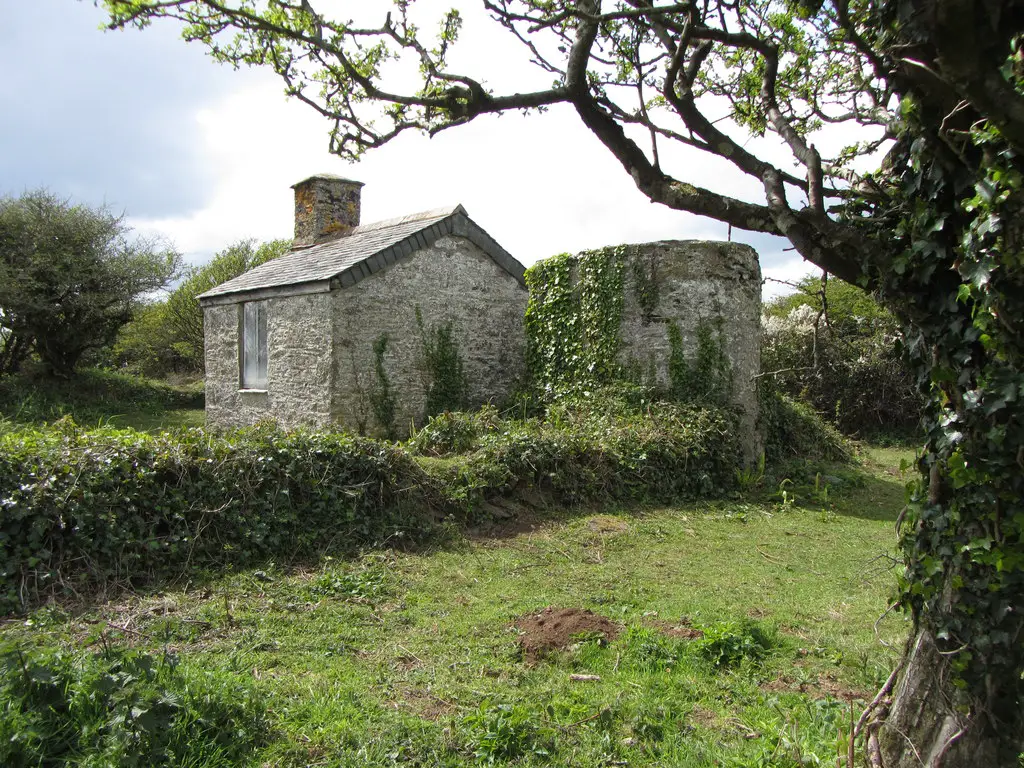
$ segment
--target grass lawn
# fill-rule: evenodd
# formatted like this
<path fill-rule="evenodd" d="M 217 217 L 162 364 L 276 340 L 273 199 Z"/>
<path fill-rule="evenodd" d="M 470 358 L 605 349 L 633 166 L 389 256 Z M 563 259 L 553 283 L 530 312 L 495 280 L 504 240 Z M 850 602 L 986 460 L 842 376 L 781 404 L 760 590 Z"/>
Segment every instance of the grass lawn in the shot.
<path fill-rule="evenodd" d="M 177 672 L 195 689 L 225 691 L 252 711 L 257 734 L 241 756 L 209 752 L 188 765 L 330 766 L 519 764 L 573 766 L 765 766 L 832 765 L 845 748 L 843 733 L 891 671 L 908 628 L 905 617 L 885 610 L 895 585 L 893 523 L 903 503 L 903 484 L 896 467 L 907 451 L 875 449 L 865 454 L 861 471 L 797 478 L 760 494 L 761 499 L 638 510 L 535 511 L 485 531 L 455 532 L 429 551 L 369 551 L 357 560 L 267 564 L 262 570 L 215 575 L 155 592 L 39 609 L 28 617 L 3 623 L 0 638 L 21 647 L 66 648 L 109 656 L 129 647 L 177 660 Z"/>
<path fill-rule="evenodd" d="M 160 411 L 148 410 L 127 410 L 123 413 L 112 414 L 105 417 L 102 423 L 119 428 L 132 428 L 140 431 L 153 432 L 179 428 L 205 427 L 205 410 L 201 408 L 177 408 Z"/>
<path fill-rule="evenodd" d="M 0 428 L 46 424 L 70 415 L 82 427 L 106 425 L 152 432 L 181 427 L 200 427 L 205 425 L 201 383 L 182 386 L 173 386 L 164 382 L 148 380 L 125 374 L 94 369 L 85 369 L 70 378 L 58 379 L 36 374 L 25 374 L 0 378 Z"/>

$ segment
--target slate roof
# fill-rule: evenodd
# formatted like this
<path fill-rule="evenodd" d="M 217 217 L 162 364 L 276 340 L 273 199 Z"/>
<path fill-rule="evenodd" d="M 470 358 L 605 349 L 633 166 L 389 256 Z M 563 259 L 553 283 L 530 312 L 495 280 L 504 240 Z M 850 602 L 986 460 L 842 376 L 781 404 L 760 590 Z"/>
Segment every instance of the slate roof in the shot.
<path fill-rule="evenodd" d="M 203 304 L 235 302 L 265 296 L 319 292 L 350 286 L 432 244 L 443 235 L 461 236 L 474 243 L 507 272 L 523 284 L 524 267 L 470 219 L 462 205 L 451 208 L 436 209 L 403 217 L 359 226 L 333 240 L 295 250 L 255 268 L 198 296 Z"/>

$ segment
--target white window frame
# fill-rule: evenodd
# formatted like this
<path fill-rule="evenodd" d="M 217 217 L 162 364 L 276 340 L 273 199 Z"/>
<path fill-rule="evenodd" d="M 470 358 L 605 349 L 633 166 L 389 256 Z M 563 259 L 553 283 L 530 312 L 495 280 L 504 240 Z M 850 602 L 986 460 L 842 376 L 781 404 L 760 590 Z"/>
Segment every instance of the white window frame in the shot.
<path fill-rule="evenodd" d="M 268 380 L 268 363 L 267 300 L 246 302 L 240 304 L 239 329 L 239 375 L 240 389 L 244 391 L 266 391 Z"/>

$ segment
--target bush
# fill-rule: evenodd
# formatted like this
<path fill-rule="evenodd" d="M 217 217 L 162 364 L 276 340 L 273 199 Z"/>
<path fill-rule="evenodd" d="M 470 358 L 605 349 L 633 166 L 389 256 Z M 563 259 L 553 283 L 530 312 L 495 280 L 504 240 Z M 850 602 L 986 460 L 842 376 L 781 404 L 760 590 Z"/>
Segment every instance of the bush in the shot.
<path fill-rule="evenodd" d="M 508 493 L 524 485 L 551 493 L 561 503 L 573 504 L 599 500 L 667 500 L 718 495 L 732 488 L 740 458 L 732 414 L 725 410 L 637 399 L 636 387 L 614 387 L 582 395 L 564 396 L 548 406 L 546 417 L 502 421 L 494 408 L 486 406 L 475 414 L 447 413 L 434 418 L 407 443 L 410 449 L 420 455 L 449 457 L 444 462 L 427 462 L 440 494 L 471 515 L 476 504 L 493 495 Z"/>
<path fill-rule="evenodd" d="M 850 459 L 851 453 L 846 441 L 836 428 L 825 422 L 809 404 L 794 399 L 777 391 L 772 383 L 763 380 L 759 383 L 760 421 L 766 459 L 771 465 L 797 457 L 813 460 L 846 461 Z"/>
<path fill-rule="evenodd" d="M 750 621 L 742 622 L 720 622 L 702 627 L 703 636 L 696 640 L 693 647 L 697 654 L 716 667 L 728 667 L 735 666 L 746 660 L 759 660 L 775 645 L 772 639 L 758 623 Z"/>
<path fill-rule="evenodd" d="M 535 724 L 533 713 L 520 705 L 494 704 L 484 700 L 477 709 L 464 717 L 462 723 L 470 732 L 468 747 L 479 761 L 491 764 L 532 757 L 547 758 L 554 750 L 554 729 Z"/>
<path fill-rule="evenodd" d="M 4 703 L 4 717 L 0 719 L 0 764 L 12 768 L 47 765 L 81 765 L 154 766 L 188 766 L 218 768 L 241 764 L 266 736 L 265 709 L 248 689 L 231 682 L 184 674 L 170 654 L 156 658 L 133 650 L 113 651 L 100 655 L 36 649 L 18 649 L 10 646 L 0 649 L 0 698 Z"/>
<path fill-rule="evenodd" d="M 467 453 L 479 447 L 479 438 L 484 434 L 498 429 L 502 424 L 501 416 L 494 406 L 485 405 L 479 411 L 470 413 L 447 411 L 431 417 L 425 425 L 410 438 L 408 445 L 416 453 L 428 456 L 444 456 Z"/>
<path fill-rule="evenodd" d="M 719 495 L 732 488 L 740 458 L 733 418 L 726 410 L 659 403 L 645 413 L 591 404 L 578 408 L 564 401 L 551 409 L 548 419 L 509 423 L 503 431 L 483 435 L 479 451 L 486 462 L 506 467 L 509 477 L 532 480 L 537 486 L 550 490 L 567 503 L 579 503 L 590 499 L 663 500 Z"/>
<path fill-rule="evenodd" d="M 104 368 L 113 369 L 143 377 L 194 376 L 201 370 L 178 337 L 169 319 L 168 304 L 165 300 L 146 304 L 139 307 L 130 321 L 121 328 L 114 343 L 98 351 L 93 355 L 83 360 Z"/>
<path fill-rule="evenodd" d="M 828 282 L 826 290 L 828 314 L 821 314 L 820 280 L 806 277 L 801 283 L 802 292 L 777 299 L 765 307 L 762 370 L 774 373 L 773 384 L 786 395 L 806 402 L 846 434 L 867 437 L 911 435 L 917 428 L 923 403 L 901 351 L 901 332 L 895 317 L 860 289 L 834 279 Z"/>
<path fill-rule="evenodd" d="M 369 539 L 387 530 L 402 508 L 397 494 L 404 475 L 421 474 L 404 452 L 367 439 L 258 428 L 217 437 L 198 429 L 157 435 L 103 428 L 85 432 L 66 421 L 51 429 L 0 434 L 0 606 L 9 609 L 61 579 L 83 579 L 96 583 L 112 579 L 131 585 L 178 574 L 188 568 L 251 562 L 275 556 L 296 556 Z"/>

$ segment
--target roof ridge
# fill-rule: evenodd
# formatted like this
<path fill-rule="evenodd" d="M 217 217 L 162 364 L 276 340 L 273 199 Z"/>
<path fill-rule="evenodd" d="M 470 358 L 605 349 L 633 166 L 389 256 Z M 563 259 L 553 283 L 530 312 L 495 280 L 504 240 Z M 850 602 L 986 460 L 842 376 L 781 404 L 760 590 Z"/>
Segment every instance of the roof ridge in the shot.
<path fill-rule="evenodd" d="M 461 203 L 456 205 L 432 209 L 402 216 L 359 225 L 346 232 L 342 237 L 347 237 L 357 234 L 374 231 L 396 225 L 434 218 L 441 218 L 458 213 L 467 214 Z"/>
<path fill-rule="evenodd" d="M 339 237 L 305 247 L 295 248 L 278 258 L 267 262 L 201 294 L 200 299 L 214 299 L 219 296 L 259 292 L 280 288 L 295 291 L 306 284 L 305 293 L 332 289 L 340 279 L 340 287 L 345 288 L 432 244 L 440 237 L 448 234 L 468 238 L 504 269 L 522 283 L 522 266 L 471 220 L 463 206 L 459 204 L 430 210 L 355 227 Z"/>

